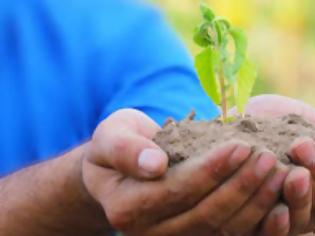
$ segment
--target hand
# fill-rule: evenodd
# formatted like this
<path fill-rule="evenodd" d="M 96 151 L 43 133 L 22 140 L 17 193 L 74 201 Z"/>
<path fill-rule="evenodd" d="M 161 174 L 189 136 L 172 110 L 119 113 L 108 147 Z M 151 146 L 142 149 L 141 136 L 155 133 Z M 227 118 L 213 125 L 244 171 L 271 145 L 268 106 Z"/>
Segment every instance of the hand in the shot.
<path fill-rule="evenodd" d="M 315 125 L 315 109 L 311 106 L 301 101 L 287 97 L 276 95 L 259 95 L 261 96 L 252 97 L 249 101 L 246 107 L 245 112 L 247 114 L 258 117 L 281 117 L 285 115 L 291 114 L 295 114 L 300 115 L 307 121 Z M 236 114 L 237 112 L 236 108 L 234 108 L 229 112 L 232 114 Z"/>
<path fill-rule="evenodd" d="M 263 152 L 251 158 L 251 149 L 248 145 L 238 142 L 228 143 L 211 151 L 202 157 L 193 157 L 167 171 L 167 156 L 151 139 L 160 128 L 153 121 L 139 112 L 132 110 L 122 110 L 114 114 L 102 123 L 96 130 L 87 152 L 83 165 L 83 177 L 85 185 L 91 195 L 100 205 L 104 210 L 110 224 L 127 235 L 163 236 L 168 235 L 203 235 L 216 234 L 220 231 L 232 233 L 239 232 L 251 232 L 274 205 L 288 170 L 279 168 L 274 172 L 276 159 L 271 152 Z"/>
<path fill-rule="evenodd" d="M 303 138 L 295 141 L 290 150 L 290 156 L 292 161 L 297 164 L 306 168 L 297 168 L 290 172 L 285 182 L 284 192 L 286 201 L 289 206 L 291 219 L 290 220 L 291 227 L 290 234 L 295 235 L 302 232 L 308 232 L 315 228 L 314 204 L 311 203 L 315 201 L 315 195 L 313 192 L 313 201 L 311 196 L 312 190 L 315 186 L 314 175 L 315 177 L 315 170 L 314 166 L 315 160 L 314 154 L 312 151 L 314 148 L 314 143 L 312 139 L 308 138 Z M 246 109 L 246 113 L 258 117 L 280 117 L 292 113 L 301 115 L 308 121 L 315 124 L 315 109 L 308 105 L 300 101 L 276 95 L 262 95 L 251 99 Z M 310 175 L 310 171 L 313 177 L 313 181 L 310 183 Z M 297 194 L 295 193 L 303 193 L 301 194 Z M 311 215 L 311 209 L 313 213 Z"/>
<path fill-rule="evenodd" d="M 309 190 L 311 189 L 315 190 L 315 143 L 313 139 L 309 138 L 298 138 L 292 145 L 290 149 L 289 155 L 292 161 L 298 165 L 299 165 L 304 167 L 308 169 L 300 168 L 300 172 L 295 174 L 296 181 L 291 183 L 287 183 L 285 188 L 286 198 L 290 203 L 291 201 L 291 206 L 295 208 L 295 215 L 291 216 L 296 219 L 292 221 L 295 222 L 294 228 L 296 232 L 309 232 L 315 229 L 315 204 L 311 204 L 315 202 L 315 193 Z M 291 177 L 292 180 L 295 177 Z M 287 182 L 290 180 L 289 177 Z M 289 185 L 291 187 L 289 190 Z M 299 194 L 292 194 L 297 193 Z"/>

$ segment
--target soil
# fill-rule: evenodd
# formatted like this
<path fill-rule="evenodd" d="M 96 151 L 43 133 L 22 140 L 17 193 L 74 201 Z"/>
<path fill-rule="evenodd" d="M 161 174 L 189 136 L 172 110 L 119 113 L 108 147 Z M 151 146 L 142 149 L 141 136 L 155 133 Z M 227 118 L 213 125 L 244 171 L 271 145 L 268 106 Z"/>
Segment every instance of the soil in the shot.
<path fill-rule="evenodd" d="M 187 118 L 179 122 L 169 118 L 165 123 L 163 129 L 156 134 L 154 141 L 169 155 L 169 166 L 172 166 L 191 157 L 202 155 L 210 149 L 227 141 L 234 140 L 242 140 L 252 145 L 255 149 L 266 148 L 274 152 L 281 161 L 286 164 L 292 164 L 289 159 L 287 153 L 288 149 L 295 139 L 299 137 L 310 137 L 315 139 L 315 127 L 306 121 L 300 116 L 293 114 L 288 115 L 281 118 L 274 118 L 272 119 L 251 117 L 247 116 L 242 118 L 240 116 L 231 122 L 223 124 L 219 119 L 212 121 L 193 121 L 194 113 L 191 113 Z M 303 236 L 314 236 L 314 233 L 308 233 Z"/>
<path fill-rule="evenodd" d="M 300 116 L 293 114 L 288 115 L 281 118 L 268 119 L 264 118 L 255 118 L 247 116 L 242 118 L 240 116 L 231 122 L 223 124 L 219 119 L 212 121 L 193 121 L 194 115 L 192 112 L 186 119 L 179 122 L 169 119 L 165 124 L 162 130 L 158 132 L 154 140 L 169 156 L 169 167 L 173 165 L 194 156 L 199 156 L 216 146 L 227 141 L 234 140 L 241 140 L 247 142 L 255 148 L 266 148 L 274 152 L 283 163 L 290 164 L 287 154 L 288 149 L 294 140 L 299 137 L 310 137 L 315 138 L 315 129 L 311 124 L 307 122 Z"/>
<path fill-rule="evenodd" d="M 286 164 L 291 164 L 287 153 L 290 146 L 295 139 L 299 137 L 308 137 L 315 138 L 315 129 L 311 124 L 307 122 L 300 116 L 293 114 L 288 115 L 281 118 L 268 119 L 264 118 L 255 118 L 247 116 L 242 118 L 238 116 L 234 121 L 224 124 L 219 119 L 212 121 L 194 121 L 194 112 L 184 120 L 177 122 L 172 119 L 167 120 L 162 130 L 155 136 L 154 141 L 169 155 L 169 166 L 172 166 L 191 157 L 199 156 L 210 150 L 210 149 L 227 141 L 234 140 L 242 140 L 252 145 L 255 149 L 266 148 L 274 152 L 281 161 Z M 314 233 L 310 233 L 303 236 L 314 236 Z"/>

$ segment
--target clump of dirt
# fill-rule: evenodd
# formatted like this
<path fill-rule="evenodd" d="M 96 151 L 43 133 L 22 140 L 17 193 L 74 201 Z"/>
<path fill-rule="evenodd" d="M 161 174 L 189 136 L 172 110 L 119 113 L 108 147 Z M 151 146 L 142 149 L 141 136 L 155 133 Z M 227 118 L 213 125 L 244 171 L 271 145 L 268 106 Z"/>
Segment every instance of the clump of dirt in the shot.
<path fill-rule="evenodd" d="M 169 164 L 170 166 L 192 157 L 201 155 L 218 145 L 227 141 L 234 140 L 242 140 L 257 148 L 266 148 L 274 152 L 282 162 L 287 164 L 290 162 L 287 153 L 289 147 L 296 138 L 301 137 L 308 137 L 315 138 L 315 129 L 311 124 L 307 122 L 300 116 L 292 114 L 279 118 L 268 119 L 264 118 L 256 118 L 248 116 L 241 118 L 240 116 L 231 122 L 223 124 L 219 119 L 212 121 L 193 121 L 194 115 L 193 113 L 183 120 L 178 123 L 171 119 L 166 122 L 162 130 L 158 132 L 154 140 L 169 156 Z"/>

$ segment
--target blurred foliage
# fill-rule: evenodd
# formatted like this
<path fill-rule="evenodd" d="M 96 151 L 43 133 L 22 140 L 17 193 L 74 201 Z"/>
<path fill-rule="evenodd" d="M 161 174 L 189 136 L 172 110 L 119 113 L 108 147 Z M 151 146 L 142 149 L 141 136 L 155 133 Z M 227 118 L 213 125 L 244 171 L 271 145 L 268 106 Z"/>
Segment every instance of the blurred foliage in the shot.
<path fill-rule="evenodd" d="M 315 66 L 315 0 L 205 0 L 216 12 L 230 20 L 233 24 L 244 28 L 249 39 L 249 48 L 250 56 L 257 65 L 259 77 L 254 92 L 255 94 L 264 93 L 276 93 L 301 99 L 315 105 Z M 154 0 L 165 12 L 176 29 L 182 36 L 185 42 L 194 56 L 200 49 L 194 45 L 192 38 L 194 26 L 200 21 L 199 11 L 199 0 Z"/>

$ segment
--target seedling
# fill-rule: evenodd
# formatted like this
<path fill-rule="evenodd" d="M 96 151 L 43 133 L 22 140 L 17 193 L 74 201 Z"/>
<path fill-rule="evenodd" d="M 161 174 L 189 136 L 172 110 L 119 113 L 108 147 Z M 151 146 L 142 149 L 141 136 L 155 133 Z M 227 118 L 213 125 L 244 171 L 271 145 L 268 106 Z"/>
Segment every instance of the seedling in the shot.
<path fill-rule="evenodd" d="M 251 94 L 257 75 L 255 68 L 252 63 L 248 60 L 246 53 L 247 49 L 247 40 L 243 31 L 233 26 L 224 18 L 215 16 L 214 12 L 203 2 L 200 6 L 202 20 L 201 24 L 195 29 L 194 41 L 204 49 L 195 57 L 195 66 L 202 86 L 208 96 L 213 100 L 215 104 L 221 106 L 222 114 L 222 119 L 225 123 L 230 120 L 227 114 L 229 106 L 236 106 L 239 113 L 244 115 L 244 110 L 247 102 Z"/>

